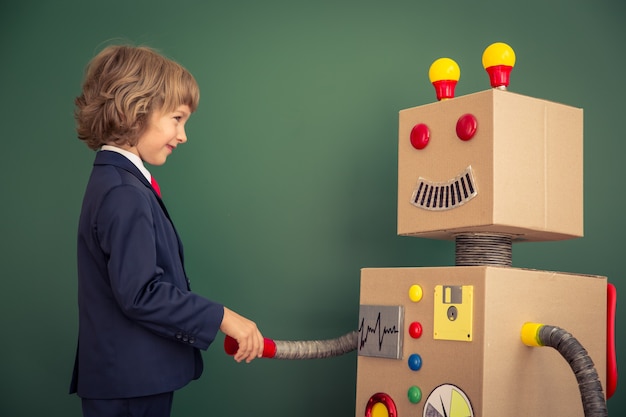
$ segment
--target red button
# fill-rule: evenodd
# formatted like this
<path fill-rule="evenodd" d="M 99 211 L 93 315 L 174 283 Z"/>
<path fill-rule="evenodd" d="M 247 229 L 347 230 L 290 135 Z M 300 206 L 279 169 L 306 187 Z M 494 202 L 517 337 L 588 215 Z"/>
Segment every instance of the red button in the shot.
<path fill-rule="evenodd" d="M 367 404 L 365 413 L 365 417 L 372 417 L 374 413 L 373 412 L 374 407 L 378 405 L 384 406 L 387 412 L 389 417 L 397 417 L 397 409 L 395 404 L 393 400 L 389 395 L 385 393 L 380 392 L 371 396 Z"/>
<path fill-rule="evenodd" d="M 456 126 L 456 131 L 457 135 L 461 140 L 465 141 L 469 140 L 473 138 L 477 130 L 477 120 L 475 116 L 471 114 L 463 114 L 458 120 Z"/>
<path fill-rule="evenodd" d="M 409 334 L 412 338 L 416 339 L 421 337 L 423 330 L 421 323 L 417 322 L 412 322 L 409 327 Z"/>
<path fill-rule="evenodd" d="M 413 147 L 419 150 L 424 149 L 428 145 L 430 136 L 430 132 L 428 127 L 424 124 L 419 124 L 415 125 L 411 131 L 410 136 L 410 141 Z"/>

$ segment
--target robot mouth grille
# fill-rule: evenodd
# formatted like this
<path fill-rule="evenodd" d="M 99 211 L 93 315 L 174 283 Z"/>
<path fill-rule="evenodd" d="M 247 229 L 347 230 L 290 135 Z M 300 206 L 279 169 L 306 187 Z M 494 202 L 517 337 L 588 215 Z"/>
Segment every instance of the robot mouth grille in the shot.
<path fill-rule="evenodd" d="M 411 199 L 411 204 L 422 209 L 434 211 L 450 210 L 465 204 L 476 196 L 478 192 L 472 169 L 469 165 L 463 172 L 456 177 L 446 182 L 433 183 L 421 177 L 418 179 L 418 183 Z"/>

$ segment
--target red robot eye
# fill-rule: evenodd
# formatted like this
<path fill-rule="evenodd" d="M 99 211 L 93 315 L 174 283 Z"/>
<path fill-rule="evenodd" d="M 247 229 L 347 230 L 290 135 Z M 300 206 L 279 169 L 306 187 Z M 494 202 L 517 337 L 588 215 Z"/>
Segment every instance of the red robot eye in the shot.
<path fill-rule="evenodd" d="M 463 114 L 458 120 L 456 126 L 456 131 L 458 138 L 464 141 L 467 141 L 473 138 L 477 130 L 477 120 L 475 116 L 471 114 Z"/>
<path fill-rule="evenodd" d="M 428 145 L 430 137 L 430 132 L 428 126 L 422 123 L 415 125 L 411 131 L 410 136 L 410 141 L 413 147 L 419 150 L 424 149 Z"/>

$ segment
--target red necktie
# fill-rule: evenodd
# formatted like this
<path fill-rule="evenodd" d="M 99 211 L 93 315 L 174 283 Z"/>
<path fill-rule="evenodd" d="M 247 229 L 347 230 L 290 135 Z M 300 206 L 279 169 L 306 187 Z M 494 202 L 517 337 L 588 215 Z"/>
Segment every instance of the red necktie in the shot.
<path fill-rule="evenodd" d="M 155 178 L 152 175 L 151 180 L 151 184 L 154 189 L 159 197 L 161 197 L 161 193 L 160 188 Z"/>

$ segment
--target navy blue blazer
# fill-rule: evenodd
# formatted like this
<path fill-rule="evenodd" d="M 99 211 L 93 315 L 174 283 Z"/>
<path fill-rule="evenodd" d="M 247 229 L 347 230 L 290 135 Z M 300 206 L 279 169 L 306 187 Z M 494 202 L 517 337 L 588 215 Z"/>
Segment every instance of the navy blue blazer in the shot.
<path fill-rule="evenodd" d="M 85 193 L 78 228 L 78 285 L 79 329 L 77 353 L 70 391 L 84 398 L 103 399 L 145 396 L 176 390 L 201 375 L 203 366 L 199 349 L 207 349 L 217 334 L 223 317 L 223 306 L 191 292 L 183 261 L 183 247 L 164 205 L 147 180 L 134 164 L 121 154 L 110 151 L 98 151 Z"/>

